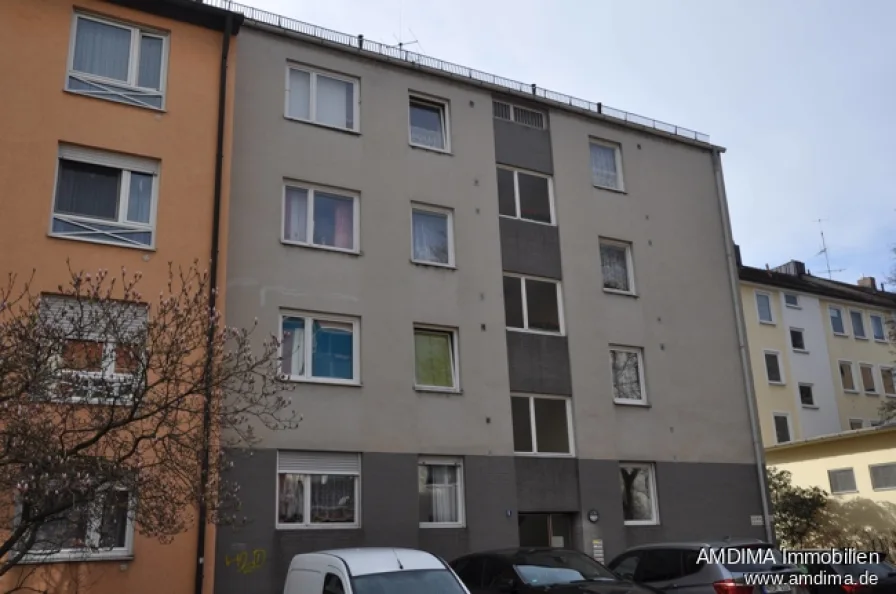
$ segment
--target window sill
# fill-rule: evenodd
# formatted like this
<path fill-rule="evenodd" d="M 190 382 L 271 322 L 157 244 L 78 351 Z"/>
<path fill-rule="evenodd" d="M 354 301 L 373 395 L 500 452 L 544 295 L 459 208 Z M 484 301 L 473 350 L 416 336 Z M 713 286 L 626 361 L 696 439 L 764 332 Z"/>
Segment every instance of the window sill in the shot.
<path fill-rule="evenodd" d="M 625 189 L 615 188 L 611 187 L 592 184 L 594 188 L 611 192 L 624 195 L 627 195 L 627 191 Z"/>
<path fill-rule="evenodd" d="M 447 270 L 451 271 L 458 270 L 456 266 L 452 264 L 445 264 L 411 259 L 410 261 L 413 265 L 422 267 L 427 268 L 433 268 Z"/>
<path fill-rule="evenodd" d="M 463 395 L 463 390 L 456 388 L 445 388 L 425 386 L 414 385 L 414 391 L 424 393 L 432 393 L 450 395 Z"/>
<path fill-rule="evenodd" d="M 811 352 L 805 349 L 798 349 L 794 348 L 793 351 L 794 353 L 803 354 L 808 354 Z"/>
<path fill-rule="evenodd" d="M 161 108 L 157 107 L 103 97 L 84 91 L 70 89 L 66 86 L 63 90 L 65 93 L 73 96 L 84 97 L 97 100 L 135 108 L 159 114 L 164 114 L 168 111 L 163 107 Z M 67 78 L 73 75 L 73 73 L 69 71 Z M 163 95 L 163 106 L 165 102 L 165 98 Z M 79 74 L 74 74 L 77 76 L 84 76 Z M 122 92 L 128 92 L 127 88 Z"/>
<path fill-rule="evenodd" d="M 301 118 L 294 117 L 284 114 L 284 119 L 290 121 L 306 124 L 316 127 L 332 131 L 339 132 L 353 136 L 361 136 L 360 130 L 351 129 L 334 126 Z"/>
<path fill-rule="evenodd" d="M 623 522 L 625 526 L 656 526 L 660 525 L 660 521 L 634 521 L 628 520 Z"/>
<path fill-rule="evenodd" d="M 329 246 L 312 244 L 286 240 L 281 238 L 281 243 L 287 246 L 304 248 L 326 252 L 340 253 L 351 256 L 361 256 L 362 252 L 359 250 L 352 250 Z"/>
<path fill-rule="evenodd" d="M 507 327 L 506 330 L 521 333 L 528 334 L 532 334 L 552 336 L 565 336 L 565 333 L 559 332 L 548 331 L 527 329 L 511 327 Z"/>
<path fill-rule="evenodd" d="M 768 381 L 769 384 L 775 386 L 786 386 L 786 382 L 780 381 Z"/>
<path fill-rule="evenodd" d="M 361 387 L 362 385 L 360 381 L 337 380 L 322 378 L 308 378 L 280 375 L 280 381 L 308 384 L 335 386 L 356 387 Z"/>
<path fill-rule="evenodd" d="M 557 228 L 557 222 L 547 222 L 530 219 L 526 218 L 502 214 L 499 213 L 499 218 L 519 221 L 527 223 L 531 223 L 544 226 Z"/>
<path fill-rule="evenodd" d="M 832 332 L 833 336 L 841 338 L 847 338 L 850 336 L 846 333 L 834 332 Z"/>
<path fill-rule="evenodd" d="M 409 142 L 409 146 L 413 149 L 434 153 L 443 155 L 452 156 L 454 155 L 450 150 L 446 149 L 441 149 L 430 147 L 425 145 L 421 145 Z"/>
<path fill-rule="evenodd" d="M 819 406 L 814 404 L 810 405 L 806 404 L 801 404 L 801 407 L 805 409 L 819 410 Z"/>
<path fill-rule="evenodd" d="M 614 398 L 613 402 L 618 405 L 625 406 L 645 408 L 651 408 L 651 404 L 647 402 L 641 401 L 635 401 L 619 399 Z"/>
<path fill-rule="evenodd" d="M 882 339 L 876 338 L 873 340 L 877 343 L 884 344 L 889 344 L 889 343 L 886 339 Z"/>
<path fill-rule="evenodd" d="M 763 325 L 774 326 L 778 325 L 773 321 L 759 320 L 759 323 Z"/>
<path fill-rule="evenodd" d="M 855 336 L 854 338 L 857 340 L 867 341 L 870 340 L 866 337 L 862 336 Z"/>
<path fill-rule="evenodd" d="M 156 250 L 155 245 L 136 245 L 110 241 L 104 241 L 97 239 L 84 238 L 50 232 L 48 232 L 48 237 L 55 239 L 74 241 L 86 243 L 102 245 L 142 251 L 147 252 L 155 252 Z M 153 234 L 155 235 L 155 230 L 152 230 Z"/>
<path fill-rule="evenodd" d="M 419 523 L 419 529 L 465 529 L 466 527 L 464 523 L 424 523 L 423 522 Z"/>
<path fill-rule="evenodd" d="M 857 490 L 850 490 L 848 491 L 833 492 L 830 494 L 835 495 L 845 495 L 856 494 L 860 492 Z"/>
<path fill-rule="evenodd" d="M 871 391 L 863 390 L 863 393 L 867 396 L 875 397 L 879 397 L 880 395 L 879 393 L 875 391 Z"/>
<path fill-rule="evenodd" d="M 514 456 L 522 457 L 545 458 L 574 458 L 576 454 L 572 453 L 553 453 L 531 452 L 514 452 Z"/>
<path fill-rule="evenodd" d="M 77 563 L 88 562 L 132 561 L 134 557 L 133 553 L 129 551 L 104 551 L 94 552 L 72 551 L 70 552 L 63 552 L 44 555 L 36 554 L 29 554 L 24 556 L 18 563 L 31 565 L 36 564 Z"/>
<path fill-rule="evenodd" d="M 843 392 L 847 394 L 852 394 L 857 395 L 859 394 L 859 390 L 843 389 Z"/>
<path fill-rule="evenodd" d="M 896 398 L 896 393 L 885 393 L 884 395 L 887 397 L 892 398 Z"/>
<path fill-rule="evenodd" d="M 360 523 L 346 524 L 339 524 L 335 523 L 325 524 L 303 525 L 278 524 L 274 528 L 279 531 L 313 530 L 357 530 L 361 528 Z"/>
<path fill-rule="evenodd" d="M 872 488 L 872 490 L 876 492 L 887 491 L 896 491 L 896 486 L 892 486 L 894 487 L 886 487 Z"/>
<path fill-rule="evenodd" d="M 790 309 L 795 309 L 799 310 L 803 308 L 802 307 L 798 305 L 793 305 L 785 304 L 786 307 Z"/>
<path fill-rule="evenodd" d="M 635 298 L 638 298 L 638 294 L 634 292 L 630 291 L 626 291 L 609 288 L 604 287 L 603 290 L 604 293 L 617 295 Z"/>

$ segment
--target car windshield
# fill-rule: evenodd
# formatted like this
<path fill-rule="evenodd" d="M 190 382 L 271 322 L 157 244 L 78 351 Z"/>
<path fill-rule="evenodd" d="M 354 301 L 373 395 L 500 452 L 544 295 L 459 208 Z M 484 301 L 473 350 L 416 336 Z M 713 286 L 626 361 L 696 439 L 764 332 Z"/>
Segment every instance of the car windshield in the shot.
<path fill-rule="evenodd" d="M 785 564 L 784 558 L 781 552 L 770 545 L 746 545 L 725 547 L 725 559 L 734 562 L 724 564 L 729 571 L 740 573 L 765 572 L 770 571 L 778 566 L 793 567 Z"/>
<path fill-rule="evenodd" d="M 512 560 L 515 568 L 524 582 L 530 585 L 540 586 L 585 581 L 617 580 L 618 578 L 607 569 L 589 557 L 581 553 L 570 551 L 536 551 L 516 554 Z"/>
<path fill-rule="evenodd" d="M 433 570 L 424 570 L 402 571 L 364 575 L 353 578 L 352 582 L 354 594 L 466 594 L 462 586 L 450 571 L 437 569 Z"/>

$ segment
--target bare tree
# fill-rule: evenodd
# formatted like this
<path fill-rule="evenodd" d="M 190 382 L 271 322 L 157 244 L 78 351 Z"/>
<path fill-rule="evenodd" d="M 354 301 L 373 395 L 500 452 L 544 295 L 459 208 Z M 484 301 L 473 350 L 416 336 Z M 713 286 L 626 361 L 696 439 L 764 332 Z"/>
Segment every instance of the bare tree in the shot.
<path fill-rule="evenodd" d="M 95 275 L 69 270 L 71 277 L 52 294 L 35 292 L 30 280 L 19 286 L 14 275 L 0 291 L 0 577 L 19 566 L 14 589 L 23 587 L 23 576 L 44 557 L 113 551 L 126 543 L 128 523 L 140 534 L 165 542 L 194 525 L 197 505 L 204 504 L 211 523 L 235 522 L 239 510 L 238 485 L 228 483 L 222 474 L 228 464 L 223 454 L 225 447 L 251 447 L 256 441 L 251 427 L 260 425 L 273 430 L 295 428 L 299 422 L 285 394 L 291 389 L 279 381 L 279 343 L 273 336 L 253 350 L 251 330 L 224 327 L 219 313 L 208 308 L 210 277 L 195 262 L 185 270 L 169 265 L 168 284 L 155 298 L 145 299 L 138 290 L 141 273 L 113 275 L 104 270 Z M 210 456 L 210 470 L 203 473 L 205 457 Z"/>

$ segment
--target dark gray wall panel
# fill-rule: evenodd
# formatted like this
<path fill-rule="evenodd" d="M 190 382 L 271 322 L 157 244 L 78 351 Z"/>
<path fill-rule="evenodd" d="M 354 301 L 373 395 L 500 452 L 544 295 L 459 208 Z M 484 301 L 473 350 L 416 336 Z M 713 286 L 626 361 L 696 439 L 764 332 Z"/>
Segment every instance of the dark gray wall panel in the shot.
<path fill-rule="evenodd" d="M 593 509 L 601 515 L 596 527 L 598 535 L 603 541 L 605 560 L 609 561 L 614 555 L 623 551 L 626 546 L 626 536 L 623 524 L 622 504 L 618 462 L 609 460 L 578 459 L 581 506 L 584 514 Z"/>
<path fill-rule="evenodd" d="M 553 164 L 550 132 L 546 130 L 541 130 L 499 119 L 494 119 L 495 151 L 496 161 L 501 164 L 553 175 Z"/>
<path fill-rule="evenodd" d="M 562 280 L 562 271 L 558 228 L 543 224 L 501 217 L 500 222 L 502 265 L 504 271 Z"/>
<path fill-rule="evenodd" d="M 515 459 L 518 506 L 520 512 L 579 512 L 579 498 L 577 461 L 573 458 L 546 458 L 521 456 Z"/>
<path fill-rule="evenodd" d="M 468 456 L 464 458 L 465 467 L 467 528 L 469 532 L 469 552 L 514 546 L 518 545 L 518 527 L 515 512 L 517 505 L 514 457 L 486 456 Z"/>
<path fill-rule="evenodd" d="M 572 394 L 568 345 L 566 337 L 511 331 L 507 331 L 508 359 L 510 386 L 511 392 L 519 392 L 568 395 Z"/>

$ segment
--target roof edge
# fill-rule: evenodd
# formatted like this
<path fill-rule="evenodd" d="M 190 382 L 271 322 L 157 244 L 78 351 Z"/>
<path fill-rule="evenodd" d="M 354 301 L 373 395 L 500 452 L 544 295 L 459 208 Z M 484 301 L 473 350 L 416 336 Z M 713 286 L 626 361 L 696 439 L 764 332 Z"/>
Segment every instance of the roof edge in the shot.
<path fill-rule="evenodd" d="M 205 4 L 202 0 L 105 0 L 106 2 L 167 18 L 222 32 L 226 29 L 228 17 L 231 22 L 231 35 L 237 35 L 245 20 L 244 14 Z"/>
<path fill-rule="evenodd" d="M 824 443 L 843 441 L 854 439 L 860 439 L 881 433 L 896 432 L 896 422 L 890 422 L 890 423 L 873 427 L 868 427 L 860 429 L 845 431 L 833 434 L 817 436 L 796 441 L 773 445 L 765 448 L 765 452 L 778 452 L 798 449 Z"/>

